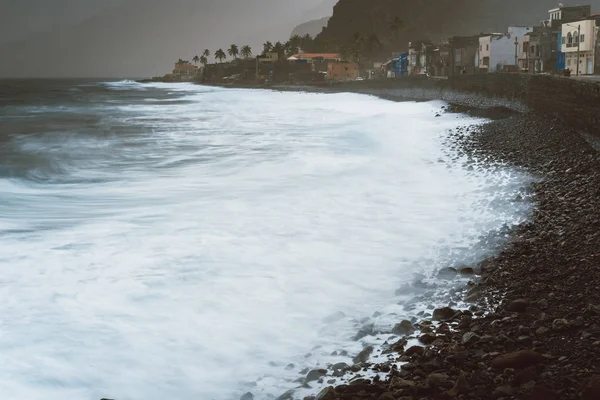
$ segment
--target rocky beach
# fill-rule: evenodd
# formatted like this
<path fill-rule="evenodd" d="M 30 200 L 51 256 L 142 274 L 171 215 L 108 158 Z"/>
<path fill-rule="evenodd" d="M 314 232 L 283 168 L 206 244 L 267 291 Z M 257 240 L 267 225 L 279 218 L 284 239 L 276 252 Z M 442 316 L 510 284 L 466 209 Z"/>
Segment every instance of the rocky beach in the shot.
<path fill-rule="evenodd" d="M 327 382 L 330 377 L 345 376 L 347 384 L 327 387 L 310 399 L 322 400 L 395 399 L 513 399 L 536 400 L 571 399 L 600 400 L 600 222 L 600 158 L 596 150 L 597 138 L 580 133 L 545 115 L 509 113 L 504 110 L 493 110 L 486 115 L 493 120 L 484 124 L 455 130 L 448 143 L 457 153 L 468 155 L 472 163 L 504 163 L 527 171 L 537 178 L 531 189 L 531 200 L 536 205 L 532 218 L 511 233 L 509 242 L 497 256 L 459 271 L 451 269 L 439 272 L 446 276 L 472 274 L 472 278 L 460 293 L 465 303 L 454 301 L 418 321 L 398 321 L 382 351 L 368 347 L 354 358 L 355 365 L 332 365 L 327 369 L 308 371 L 304 385 L 316 380 Z M 449 106 L 447 112 L 466 112 L 465 108 Z M 288 392 L 279 399 L 292 398 Z"/>

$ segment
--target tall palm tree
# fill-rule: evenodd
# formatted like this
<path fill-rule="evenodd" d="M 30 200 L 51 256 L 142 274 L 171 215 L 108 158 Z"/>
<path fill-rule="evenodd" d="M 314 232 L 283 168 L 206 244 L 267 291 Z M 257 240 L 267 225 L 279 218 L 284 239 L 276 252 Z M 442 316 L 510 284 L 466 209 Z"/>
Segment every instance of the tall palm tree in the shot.
<path fill-rule="evenodd" d="M 272 51 L 278 54 L 279 61 L 282 62 L 285 54 L 285 46 L 280 42 L 276 42 L 275 45 L 273 45 Z"/>
<path fill-rule="evenodd" d="M 206 57 L 208 60 L 208 56 L 209 58 L 211 54 L 210 51 L 211 50 L 205 49 L 202 54 L 202 56 Z"/>
<path fill-rule="evenodd" d="M 199 56 L 197 55 L 195 55 L 192 60 L 197 67 L 197 64 L 200 60 Z"/>
<path fill-rule="evenodd" d="M 214 53 L 215 59 L 219 60 L 220 63 L 222 63 L 225 58 L 226 60 L 226 56 L 227 57 L 225 53 L 222 49 L 219 49 Z"/>
<path fill-rule="evenodd" d="M 237 59 L 237 58 L 239 54 L 239 49 L 237 45 L 233 44 L 232 44 L 228 50 L 227 51 L 227 52 L 232 58 Z"/>
<path fill-rule="evenodd" d="M 208 63 L 208 58 L 205 56 L 203 54 L 200 58 L 200 63 L 206 67 L 206 66 Z"/>
<path fill-rule="evenodd" d="M 301 47 L 303 39 L 301 36 L 297 35 L 293 35 L 289 40 L 289 42 L 292 48 L 293 47 L 297 48 Z"/>
<path fill-rule="evenodd" d="M 301 38 L 300 45 L 301 49 L 305 52 L 309 51 L 313 51 L 313 47 L 314 41 L 311 35 L 307 34 L 302 37 Z"/>
<path fill-rule="evenodd" d="M 248 45 L 244 45 L 241 49 L 241 55 L 246 59 L 252 57 L 252 50 L 250 46 Z"/>
<path fill-rule="evenodd" d="M 273 51 L 273 46 L 272 42 L 268 41 L 263 44 L 263 51 L 265 54 Z"/>
<path fill-rule="evenodd" d="M 393 34 L 396 42 L 398 42 L 398 36 L 400 31 L 404 29 L 405 25 L 403 20 L 398 17 L 400 16 L 396 16 L 391 19 L 389 27 L 390 30 Z"/>

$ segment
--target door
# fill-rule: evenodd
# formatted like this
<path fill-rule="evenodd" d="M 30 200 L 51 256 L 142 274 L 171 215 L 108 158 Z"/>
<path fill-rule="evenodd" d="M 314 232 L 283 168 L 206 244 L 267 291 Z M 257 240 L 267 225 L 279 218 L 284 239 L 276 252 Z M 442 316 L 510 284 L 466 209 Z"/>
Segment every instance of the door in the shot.
<path fill-rule="evenodd" d="M 593 59 L 588 59 L 587 61 L 587 65 L 586 74 L 593 74 Z"/>

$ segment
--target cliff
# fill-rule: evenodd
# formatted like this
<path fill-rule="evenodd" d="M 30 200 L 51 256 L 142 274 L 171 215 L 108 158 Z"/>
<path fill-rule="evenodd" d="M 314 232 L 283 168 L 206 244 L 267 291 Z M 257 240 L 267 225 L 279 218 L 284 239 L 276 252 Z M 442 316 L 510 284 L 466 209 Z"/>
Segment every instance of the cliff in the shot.
<path fill-rule="evenodd" d="M 302 37 L 308 34 L 312 37 L 315 37 L 322 32 L 323 28 L 327 26 L 330 16 L 306 22 L 295 27 L 292 32 L 291 36 L 297 35 Z"/>

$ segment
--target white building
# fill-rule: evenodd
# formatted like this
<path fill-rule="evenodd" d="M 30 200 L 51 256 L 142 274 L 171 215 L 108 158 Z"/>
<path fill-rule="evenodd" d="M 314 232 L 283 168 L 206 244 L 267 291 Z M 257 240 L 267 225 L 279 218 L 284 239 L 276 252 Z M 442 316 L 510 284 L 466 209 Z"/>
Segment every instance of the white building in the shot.
<path fill-rule="evenodd" d="M 561 50 L 566 56 L 565 67 L 569 69 L 576 74 L 577 70 L 578 52 L 579 54 L 579 75 L 586 75 L 593 74 L 595 65 L 596 38 L 598 33 L 598 28 L 595 20 L 583 20 L 562 25 L 562 41 Z"/>
<path fill-rule="evenodd" d="M 508 28 L 507 34 L 492 34 L 480 37 L 479 57 L 479 68 L 491 72 L 498 72 L 503 70 L 505 66 L 517 66 L 519 37 L 523 37 L 528 33 L 533 31 L 533 27 L 520 27 L 514 26 Z"/>

